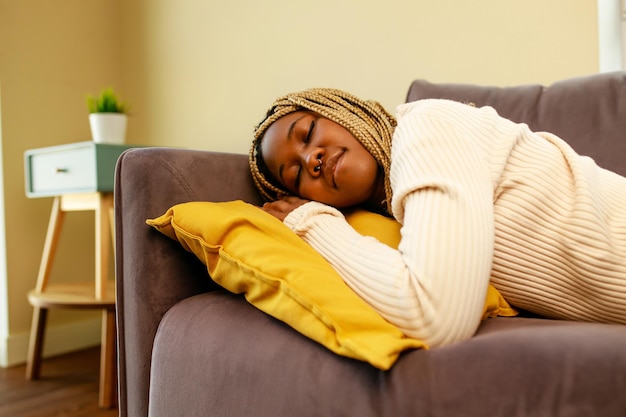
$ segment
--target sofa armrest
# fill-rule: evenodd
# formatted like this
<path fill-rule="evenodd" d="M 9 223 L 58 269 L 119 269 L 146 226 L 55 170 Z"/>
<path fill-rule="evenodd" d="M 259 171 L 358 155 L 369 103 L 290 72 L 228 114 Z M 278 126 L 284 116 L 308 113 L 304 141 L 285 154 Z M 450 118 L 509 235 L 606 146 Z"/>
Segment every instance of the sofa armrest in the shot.
<path fill-rule="evenodd" d="M 203 265 L 173 241 L 166 238 L 145 224 L 145 219 L 160 216 L 172 205 L 189 201 L 224 201 L 241 199 L 256 204 L 262 202 L 250 178 L 246 155 L 168 148 L 139 148 L 127 151 L 119 158 L 116 169 L 115 188 L 115 214 L 118 346 L 119 350 L 120 411 L 125 415 L 136 415 L 131 409 L 137 404 L 147 404 L 153 340 L 162 317 L 171 306 L 186 298 L 215 288 Z M 133 401 L 127 402 L 129 396 Z"/>

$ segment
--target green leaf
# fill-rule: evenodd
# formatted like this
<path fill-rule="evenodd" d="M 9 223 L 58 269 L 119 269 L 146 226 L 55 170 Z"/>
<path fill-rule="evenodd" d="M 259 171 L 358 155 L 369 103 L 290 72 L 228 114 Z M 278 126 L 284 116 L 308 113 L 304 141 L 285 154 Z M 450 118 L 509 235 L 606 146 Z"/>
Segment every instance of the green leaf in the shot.
<path fill-rule="evenodd" d="M 126 113 L 128 110 L 126 103 L 120 101 L 112 88 L 103 89 L 99 96 L 87 96 L 87 105 L 90 113 Z"/>

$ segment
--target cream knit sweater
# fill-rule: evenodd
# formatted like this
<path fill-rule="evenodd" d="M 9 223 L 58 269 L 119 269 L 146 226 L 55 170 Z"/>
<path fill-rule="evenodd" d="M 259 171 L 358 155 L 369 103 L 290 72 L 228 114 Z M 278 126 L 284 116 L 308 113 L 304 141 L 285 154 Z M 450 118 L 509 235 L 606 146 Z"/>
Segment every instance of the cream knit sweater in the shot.
<path fill-rule="evenodd" d="M 589 158 L 577 155 L 564 141 L 549 133 L 534 133 L 524 124 L 516 124 L 500 117 L 489 106 L 479 109 L 446 100 L 422 100 L 398 106 L 398 125 L 393 138 L 391 174 L 393 215 L 402 225 L 402 239 L 397 250 L 355 232 L 338 210 L 316 202 L 308 203 L 291 212 L 284 222 L 326 258 L 350 287 L 387 319 L 409 335 L 423 340 L 432 346 L 444 345 L 471 337 L 479 325 L 487 286 L 490 281 L 512 305 L 553 318 L 626 324 L 626 178 L 600 168 Z"/>

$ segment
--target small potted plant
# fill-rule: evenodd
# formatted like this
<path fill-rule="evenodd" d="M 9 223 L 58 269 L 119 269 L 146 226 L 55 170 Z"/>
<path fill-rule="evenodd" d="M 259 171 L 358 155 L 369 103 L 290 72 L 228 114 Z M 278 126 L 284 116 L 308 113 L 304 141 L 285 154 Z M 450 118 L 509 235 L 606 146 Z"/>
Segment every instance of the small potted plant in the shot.
<path fill-rule="evenodd" d="M 89 119 L 93 142 L 104 143 L 123 144 L 125 140 L 127 120 L 127 105 L 119 100 L 112 88 L 106 88 L 97 96 L 87 96 L 87 103 L 90 114 Z"/>

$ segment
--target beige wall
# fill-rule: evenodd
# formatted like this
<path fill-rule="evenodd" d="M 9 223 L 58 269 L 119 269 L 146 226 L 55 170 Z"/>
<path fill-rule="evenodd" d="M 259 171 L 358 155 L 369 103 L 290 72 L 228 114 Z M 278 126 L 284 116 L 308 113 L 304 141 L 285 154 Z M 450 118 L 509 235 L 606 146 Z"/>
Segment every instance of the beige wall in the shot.
<path fill-rule="evenodd" d="M 0 342 L 0 353 L 12 363 L 23 360 L 32 309 L 25 300 L 26 292 L 34 286 L 51 199 L 25 199 L 22 153 L 27 149 L 90 139 L 83 96 L 110 84 L 132 103 L 128 142 L 137 144 L 175 146 L 247 153 L 251 130 L 276 95 L 313 86 L 338 87 L 381 102 L 391 110 L 403 100 L 410 81 L 415 78 L 500 85 L 534 82 L 548 83 L 561 78 L 598 72 L 598 46 L 596 2 L 584 0 L 477 0 L 469 3 L 452 0 L 322 0 L 310 3 L 290 0 L 245 0 L 234 2 L 199 0 L 0 0 L 0 86 L 2 143 L 7 250 L 6 284 L 9 306 L 0 306 L 0 317 L 8 315 L 8 331 Z M 91 217 L 76 214 L 62 238 L 74 243 L 62 244 L 54 275 L 75 280 L 93 269 Z M 56 311 L 51 320 L 57 339 L 54 352 L 76 348 L 83 341 L 61 336 L 73 332 L 90 344 L 98 334 L 90 331 L 97 319 L 88 316 L 90 325 L 81 324 L 85 316 Z"/>
<path fill-rule="evenodd" d="M 139 0 L 124 3 L 125 30 L 124 59 L 126 91 L 135 103 L 134 119 L 130 120 L 132 141 L 240 152 L 247 152 L 251 129 L 260 119 L 266 108 L 276 96 L 294 90 L 317 86 L 337 87 L 380 101 L 391 110 L 403 100 L 410 81 L 418 77 L 439 81 L 475 82 L 500 85 L 530 82 L 550 82 L 560 78 L 598 72 L 596 2 L 584 0 L 480 0 L 469 2 L 450 0 L 339 0 L 304 2 L 289 0 L 248 0 L 232 2 L 196 0 Z"/>

